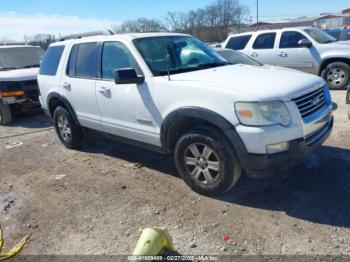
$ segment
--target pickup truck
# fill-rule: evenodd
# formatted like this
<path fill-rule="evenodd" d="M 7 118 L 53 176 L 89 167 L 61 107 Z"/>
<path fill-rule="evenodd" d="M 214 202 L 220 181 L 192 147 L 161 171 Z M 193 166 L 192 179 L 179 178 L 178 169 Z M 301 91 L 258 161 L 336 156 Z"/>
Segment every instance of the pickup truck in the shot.
<path fill-rule="evenodd" d="M 292 68 L 323 77 L 327 82 L 331 89 L 344 89 L 348 86 L 350 78 L 350 41 L 337 42 L 335 38 L 324 32 L 315 28 L 301 27 L 299 28 L 289 28 L 273 30 L 268 30 L 231 35 L 227 39 L 223 44 L 222 47 L 241 51 L 262 63 L 267 64 Z"/>
<path fill-rule="evenodd" d="M 40 47 L 32 46 L 11 45 L 9 46 L 0 46 L 0 125 L 6 125 L 11 124 L 13 112 L 27 108 L 35 107 L 40 105 L 39 98 L 39 90 L 37 82 L 37 75 L 39 70 L 40 62 L 44 52 Z"/>

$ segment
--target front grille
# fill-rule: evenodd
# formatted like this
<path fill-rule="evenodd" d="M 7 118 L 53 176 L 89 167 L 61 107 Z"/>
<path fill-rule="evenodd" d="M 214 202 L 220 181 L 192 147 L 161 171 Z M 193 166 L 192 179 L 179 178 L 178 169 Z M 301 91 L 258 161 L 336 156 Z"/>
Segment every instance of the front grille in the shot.
<path fill-rule="evenodd" d="M 327 104 L 325 96 L 324 89 L 323 87 L 321 88 L 309 93 L 294 99 L 293 100 L 296 104 L 298 108 L 303 119 L 304 119 L 310 116 L 320 110 Z"/>

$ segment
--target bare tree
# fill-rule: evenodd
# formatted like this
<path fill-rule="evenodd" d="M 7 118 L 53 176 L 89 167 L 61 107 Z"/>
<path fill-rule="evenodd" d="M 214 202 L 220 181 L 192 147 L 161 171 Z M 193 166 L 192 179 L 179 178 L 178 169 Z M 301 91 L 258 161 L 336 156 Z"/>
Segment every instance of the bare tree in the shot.
<path fill-rule="evenodd" d="M 166 31 L 166 28 L 160 20 L 143 18 L 139 18 L 135 20 L 130 20 L 126 21 L 120 25 L 113 26 L 113 29 L 117 32 L 155 32 Z"/>
<path fill-rule="evenodd" d="M 239 0 L 217 0 L 206 7 L 195 10 L 192 10 L 186 13 L 178 12 L 169 12 L 165 18 L 166 24 L 170 31 L 183 32 L 195 35 L 209 42 L 221 41 L 226 38 L 228 33 L 233 29 L 237 31 L 241 27 L 244 20 L 249 15 L 249 9 L 245 6 L 240 4 Z"/>
<path fill-rule="evenodd" d="M 47 34 L 35 34 L 37 35 L 29 36 L 25 35 L 24 37 L 26 45 L 27 44 L 34 45 L 42 47 L 45 51 L 47 49 L 50 44 L 56 41 L 56 39 L 55 35 Z"/>

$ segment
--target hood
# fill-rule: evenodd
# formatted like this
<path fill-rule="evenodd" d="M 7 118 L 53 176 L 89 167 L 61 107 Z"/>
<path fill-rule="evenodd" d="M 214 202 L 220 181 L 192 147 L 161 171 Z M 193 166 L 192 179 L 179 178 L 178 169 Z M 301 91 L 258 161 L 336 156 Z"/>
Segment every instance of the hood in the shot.
<path fill-rule="evenodd" d="M 345 49 L 346 51 L 350 50 L 350 41 L 339 41 L 337 42 L 325 44 L 319 44 L 317 48 L 319 49 L 326 50 L 336 50 L 340 49 L 344 50 Z"/>
<path fill-rule="evenodd" d="M 39 68 L 29 68 L 27 69 L 20 69 L 5 71 L 0 71 L 0 81 L 22 81 L 33 80 L 37 79 L 38 71 L 39 73 Z"/>
<path fill-rule="evenodd" d="M 273 66 L 257 66 L 238 64 L 240 65 L 235 65 L 220 67 L 174 75 L 171 76 L 172 81 L 188 81 L 190 86 L 192 84 L 209 86 L 212 88 L 217 88 L 224 89 L 229 93 L 235 93 L 250 94 L 251 99 L 257 99 L 261 101 L 276 100 L 290 101 L 291 99 L 310 91 L 312 91 L 320 87 L 325 84 L 324 80 L 319 77 L 313 75 L 290 69 Z"/>

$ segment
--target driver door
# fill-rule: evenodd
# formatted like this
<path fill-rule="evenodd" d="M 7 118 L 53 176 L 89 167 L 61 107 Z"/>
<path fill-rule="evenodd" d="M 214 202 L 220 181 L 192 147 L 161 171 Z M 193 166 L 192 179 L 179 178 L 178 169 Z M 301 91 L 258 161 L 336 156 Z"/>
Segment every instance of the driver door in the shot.
<path fill-rule="evenodd" d="M 142 142 L 153 144 L 159 144 L 159 127 L 157 123 L 153 118 L 147 107 L 151 96 L 147 82 L 140 84 L 115 84 L 114 70 L 129 68 L 134 68 L 138 74 L 142 74 L 141 70 L 127 46 L 120 42 L 104 42 L 102 49 L 101 67 L 101 77 L 96 82 L 96 95 L 97 101 L 100 111 L 103 128 L 106 133 Z"/>

